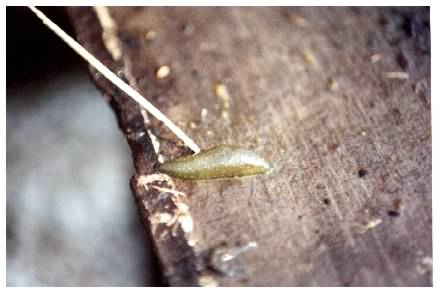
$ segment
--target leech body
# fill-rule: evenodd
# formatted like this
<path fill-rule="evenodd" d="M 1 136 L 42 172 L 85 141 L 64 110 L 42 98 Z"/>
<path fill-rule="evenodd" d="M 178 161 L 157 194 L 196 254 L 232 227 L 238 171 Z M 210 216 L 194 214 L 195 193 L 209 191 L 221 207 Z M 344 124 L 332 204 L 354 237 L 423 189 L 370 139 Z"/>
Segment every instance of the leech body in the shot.
<path fill-rule="evenodd" d="M 239 177 L 260 174 L 268 172 L 271 168 L 269 163 L 252 151 L 240 147 L 221 145 L 210 149 L 202 151 L 197 154 L 180 158 L 166 162 L 159 166 L 159 171 L 174 177 L 190 180 L 202 180 Z"/>

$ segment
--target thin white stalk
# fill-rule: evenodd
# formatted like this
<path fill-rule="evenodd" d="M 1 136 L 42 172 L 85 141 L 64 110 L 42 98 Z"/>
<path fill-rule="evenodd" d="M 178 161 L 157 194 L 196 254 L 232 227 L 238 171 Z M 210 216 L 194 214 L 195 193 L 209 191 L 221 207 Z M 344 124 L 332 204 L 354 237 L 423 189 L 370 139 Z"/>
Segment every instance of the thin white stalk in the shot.
<path fill-rule="evenodd" d="M 180 139 L 195 153 L 201 152 L 197 144 L 166 116 L 145 98 L 130 86 L 123 81 L 96 58 L 77 42 L 66 33 L 39 10 L 33 6 L 28 6 L 43 22 L 47 26 L 77 53 L 83 58 L 99 72 L 115 85 L 148 111 L 152 115 L 159 120 L 175 134 Z"/>

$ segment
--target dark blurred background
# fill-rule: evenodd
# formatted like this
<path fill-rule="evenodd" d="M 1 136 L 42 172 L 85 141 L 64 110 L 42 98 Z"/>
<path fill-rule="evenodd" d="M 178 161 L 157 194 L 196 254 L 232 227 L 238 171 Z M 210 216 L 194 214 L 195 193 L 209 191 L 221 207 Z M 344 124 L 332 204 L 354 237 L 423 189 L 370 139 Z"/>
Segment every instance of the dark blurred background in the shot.
<path fill-rule="evenodd" d="M 129 149 L 117 126 L 115 117 L 100 93 L 90 81 L 86 65 L 74 52 L 49 30 L 26 7 L 7 7 L 7 108 L 7 286 L 146 286 L 161 285 L 157 264 L 152 252 L 151 244 L 142 226 L 129 187 L 129 178 L 133 173 Z M 71 35 L 75 35 L 62 7 L 42 9 L 45 13 Z"/>

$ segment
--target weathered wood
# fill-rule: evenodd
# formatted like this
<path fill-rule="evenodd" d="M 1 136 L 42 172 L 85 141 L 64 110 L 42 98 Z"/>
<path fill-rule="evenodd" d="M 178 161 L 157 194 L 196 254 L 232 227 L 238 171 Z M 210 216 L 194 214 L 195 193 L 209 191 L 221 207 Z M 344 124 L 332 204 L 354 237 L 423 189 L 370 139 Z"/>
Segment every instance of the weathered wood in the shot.
<path fill-rule="evenodd" d="M 432 284 L 430 75 L 430 46 L 429 9 L 425 8 L 153 8 L 116 7 L 98 18 L 92 8 L 69 8 L 80 42 L 147 97 L 188 133 L 203 149 L 219 144 L 240 145 L 254 150 L 273 163 L 276 169 L 269 175 L 220 181 L 186 182 L 153 174 L 158 157 L 173 158 L 189 152 L 163 125 L 142 115 L 138 107 L 96 73 L 92 76 L 114 108 L 120 125 L 132 149 L 136 173 L 131 183 L 143 219 L 152 235 L 166 277 L 171 285 L 271 285 L 362 286 L 366 285 L 427 286 Z M 170 66 L 171 74 L 163 78 L 156 77 L 156 70 L 163 65 Z M 225 85 L 229 95 L 215 88 L 219 84 Z M 154 151 L 152 139 L 159 142 L 159 152 Z"/>

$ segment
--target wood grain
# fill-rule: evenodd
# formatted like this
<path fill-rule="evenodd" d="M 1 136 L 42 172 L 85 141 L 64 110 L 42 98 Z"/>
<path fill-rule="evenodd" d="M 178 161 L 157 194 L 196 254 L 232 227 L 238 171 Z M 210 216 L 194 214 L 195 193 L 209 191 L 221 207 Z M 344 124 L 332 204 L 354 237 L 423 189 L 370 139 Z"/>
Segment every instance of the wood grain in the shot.
<path fill-rule="evenodd" d="M 122 60 L 114 60 L 102 42 L 102 27 L 91 8 L 69 8 L 79 41 L 128 81 L 190 135 L 203 149 L 220 144 L 235 144 L 252 149 L 270 161 L 276 168 L 270 175 L 218 181 L 189 182 L 152 177 L 159 156 L 169 159 L 189 152 L 172 134 L 154 119 L 145 121 L 138 107 L 96 74 L 94 80 L 112 104 L 132 150 L 136 172 L 132 181 L 132 187 L 143 219 L 153 237 L 165 276 L 171 285 L 274 286 L 432 286 L 431 128 L 430 101 L 430 43 L 429 8 L 199 8 L 187 7 L 147 8 L 113 7 L 109 11 L 116 28 L 114 32 L 122 51 Z M 161 79 L 156 78 L 156 71 L 162 64 L 171 67 L 170 75 Z M 226 85 L 229 95 L 226 99 L 213 90 L 216 84 Z M 227 261 L 213 257 L 218 252 L 236 254 Z M 160 144 L 159 153 L 154 152 L 151 137 L 156 137 Z M 186 225 L 189 217 L 195 226 L 191 230 Z M 173 223 L 165 214 L 176 216 Z M 249 243 L 256 243 L 258 247 L 245 247 Z"/>

